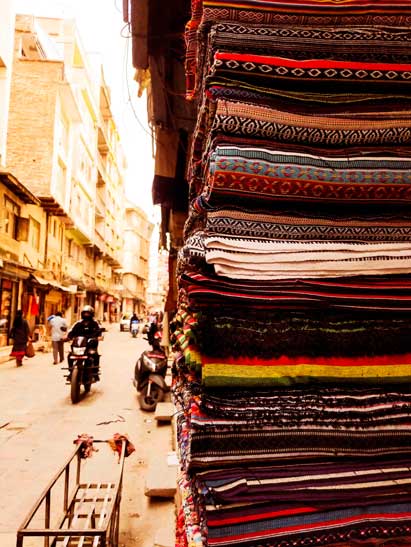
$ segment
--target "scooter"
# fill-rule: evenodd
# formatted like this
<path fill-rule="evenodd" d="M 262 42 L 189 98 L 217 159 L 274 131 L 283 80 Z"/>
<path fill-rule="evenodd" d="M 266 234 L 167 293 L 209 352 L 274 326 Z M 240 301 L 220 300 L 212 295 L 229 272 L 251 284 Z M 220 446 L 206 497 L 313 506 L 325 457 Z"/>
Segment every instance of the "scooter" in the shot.
<path fill-rule="evenodd" d="M 97 350 L 98 342 L 98 338 L 89 338 L 82 336 L 74 337 L 71 344 L 71 349 L 68 355 L 69 374 L 66 376 L 67 382 L 70 386 L 71 401 L 74 405 L 79 401 L 81 385 L 83 385 L 86 393 L 90 391 L 92 384 L 100 380 L 99 356 Z"/>
<path fill-rule="evenodd" d="M 137 337 L 139 329 L 139 323 L 136 321 L 132 321 L 131 323 L 130 330 L 132 337 L 135 338 Z"/>
<path fill-rule="evenodd" d="M 161 339 L 161 332 L 155 333 L 151 342 L 152 350 L 144 351 L 140 356 L 135 366 L 133 383 L 138 393 L 138 400 L 141 409 L 147 411 L 155 411 L 158 402 L 160 402 L 164 399 L 165 393 L 170 390 L 165 381 L 168 366 L 167 357 L 160 345 Z"/>

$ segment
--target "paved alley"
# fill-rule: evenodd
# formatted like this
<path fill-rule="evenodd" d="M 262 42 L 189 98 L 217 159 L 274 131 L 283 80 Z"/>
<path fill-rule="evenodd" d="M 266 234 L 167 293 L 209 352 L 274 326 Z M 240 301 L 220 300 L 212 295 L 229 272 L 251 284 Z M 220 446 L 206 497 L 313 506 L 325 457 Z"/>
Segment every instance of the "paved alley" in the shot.
<path fill-rule="evenodd" d="M 55 472 L 59 469 L 73 449 L 73 441 L 80 433 L 88 433 L 98 439 L 110 438 L 115 432 L 128 434 L 137 449 L 125 462 L 123 493 L 120 526 L 120 545 L 126 547 L 152 547 L 161 519 L 162 526 L 173 527 L 174 504 L 169 500 L 151 502 L 144 494 L 144 480 L 151 456 L 160 450 L 171 451 L 171 426 L 157 426 L 152 414 L 142 413 L 138 407 L 136 392 L 131 382 L 136 359 L 148 343 L 140 338 L 134 339 L 126 332 L 119 332 L 118 325 L 112 325 L 100 345 L 102 372 L 100 382 L 92 385 L 91 392 L 83 397 L 77 405 L 71 405 L 69 387 L 65 383 L 64 372 L 59 365 L 53 366 L 51 353 L 37 353 L 33 359 L 25 359 L 22 367 L 16 368 L 14 360 L 0 365 L 0 547 L 11 547 L 15 545 L 16 530 L 31 507 Z M 101 465 L 98 453 L 86 463 L 100 468 L 104 480 L 108 471 L 105 459 Z M 110 465 L 115 471 L 116 459 L 115 454 Z"/>

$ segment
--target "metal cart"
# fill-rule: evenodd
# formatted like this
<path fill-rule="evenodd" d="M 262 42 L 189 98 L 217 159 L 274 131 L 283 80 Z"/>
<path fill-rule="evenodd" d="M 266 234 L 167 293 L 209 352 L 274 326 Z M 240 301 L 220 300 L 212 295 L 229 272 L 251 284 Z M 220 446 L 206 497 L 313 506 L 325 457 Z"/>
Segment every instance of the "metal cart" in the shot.
<path fill-rule="evenodd" d="M 17 532 L 16 547 L 23 547 L 25 538 L 44 538 L 44 547 L 117 547 L 119 539 L 119 524 L 121 495 L 126 442 L 122 440 L 121 451 L 116 472 L 117 478 L 112 482 L 82 481 L 82 470 L 84 461 L 81 457 L 82 445 L 78 445 L 62 468 L 55 475 L 32 508 Z M 62 507 L 56 508 L 54 497 L 59 497 Z M 93 440 L 93 443 L 107 443 L 107 441 Z M 57 515 L 55 519 L 51 517 L 57 508 Z M 59 495 L 54 496 L 54 491 L 59 491 Z M 45 524 L 38 528 L 37 523 Z"/>

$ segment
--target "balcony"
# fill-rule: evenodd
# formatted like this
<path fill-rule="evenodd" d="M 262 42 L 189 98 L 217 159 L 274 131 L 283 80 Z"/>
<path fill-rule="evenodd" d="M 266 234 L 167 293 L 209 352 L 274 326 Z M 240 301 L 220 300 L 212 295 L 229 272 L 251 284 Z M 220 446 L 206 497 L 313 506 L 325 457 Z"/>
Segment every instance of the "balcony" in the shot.
<path fill-rule="evenodd" d="M 97 192 L 96 195 L 95 200 L 96 198 L 95 205 L 95 214 L 96 218 L 100 219 L 104 219 L 105 215 L 106 207 L 104 198 L 101 196 L 99 192 Z"/>
<path fill-rule="evenodd" d="M 102 119 L 101 116 L 99 120 L 98 135 L 98 151 L 106 155 L 109 151 L 109 139 L 107 131 L 106 124 Z"/>
<path fill-rule="evenodd" d="M 107 182 L 111 181 L 105 165 L 105 160 L 103 156 L 101 154 L 97 153 L 97 161 L 98 175 L 97 186 L 104 186 Z"/>
<path fill-rule="evenodd" d="M 94 236 L 94 243 L 99 250 L 103 253 L 106 253 L 106 248 L 107 248 L 106 244 L 105 239 L 102 234 L 98 231 L 98 228 L 96 224 L 96 226 Z"/>

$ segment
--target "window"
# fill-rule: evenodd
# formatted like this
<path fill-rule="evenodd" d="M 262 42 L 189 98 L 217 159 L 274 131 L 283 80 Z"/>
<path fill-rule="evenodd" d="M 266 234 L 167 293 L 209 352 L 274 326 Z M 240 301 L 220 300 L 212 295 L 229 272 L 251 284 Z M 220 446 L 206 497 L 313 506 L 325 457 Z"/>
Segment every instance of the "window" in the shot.
<path fill-rule="evenodd" d="M 5 195 L 4 198 L 4 206 L 5 210 L 4 212 L 3 229 L 5 233 L 14 239 L 17 239 L 17 219 L 20 215 L 20 208 L 18 204 Z"/>
<path fill-rule="evenodd" d="M 32 247 L 38 251 L 39 249 L 40 251 L 40 234 L 41 232 L 40 223 L 34 219 L 35 218 L 30 217 L 30 243 Z"/>

